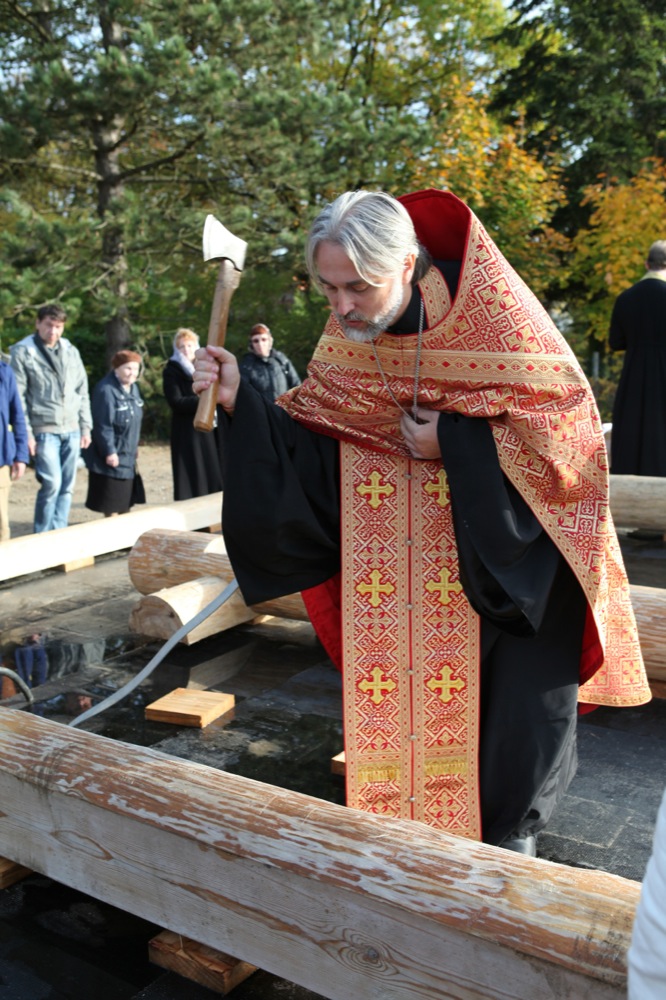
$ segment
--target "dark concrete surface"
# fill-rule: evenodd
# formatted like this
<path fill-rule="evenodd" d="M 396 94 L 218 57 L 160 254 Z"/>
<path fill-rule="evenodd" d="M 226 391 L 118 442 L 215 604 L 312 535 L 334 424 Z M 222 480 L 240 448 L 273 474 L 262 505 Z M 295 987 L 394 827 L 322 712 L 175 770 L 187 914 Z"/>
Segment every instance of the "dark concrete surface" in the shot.
<path fill-rule="evenodd" d="M 86 723 L 83 728 L 343 804 L 343 781 L 330 773 L 330 760 L 342 747 L 340 679 L 307 624 L 274 622 L 258 626 L 245 626 L 189 647 L 180 646 L 129 698 Z M 0 1000 L 203 1000 L 216 994 L 148 962 L 148 941 L 161 929 L 34 873 L 0 894 Z M 602 709 L 580 718 L 578 772 L 538 846 L 541 857 L 568 865 L 608 871 L 640 881 L 649 856 L 656 814 L 666 779 L 666 701 L 655 700 L 636 709 Z M 124 684 L 147 663 L 161 644 L 128 633 L 128 614 L 138 596 L 129 583 L 125 558 L 109 558 L 67 576 L 52 572 L 0 587 L 0 644 L 6 665 L 11 665 L 12 648 L 26 632 L 42 631 L 49 661 L 49 678 L 35 691 L 37 713 L 63 722 Z M 198 730 L 144 722 L 145 705 L 175 687 L 189 685 L 229 691 L 237 696 L 234 717 Z M 631 581 L 651 586 L 666 586 L 666 547 L 662 541 L 621 538 Z M 238 1000 L 317 1000 L 316 994 L 260 971 L 232 992 Z M 25 698 L 19 694 L 2 702 L 7 707 L 25 711 Z"/>

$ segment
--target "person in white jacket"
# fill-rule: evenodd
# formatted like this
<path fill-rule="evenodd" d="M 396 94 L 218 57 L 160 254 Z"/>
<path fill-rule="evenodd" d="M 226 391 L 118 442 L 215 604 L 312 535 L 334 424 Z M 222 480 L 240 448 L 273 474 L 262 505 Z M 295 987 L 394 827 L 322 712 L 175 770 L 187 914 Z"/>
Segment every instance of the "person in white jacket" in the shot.
<path fill-rule="evenodd" d="M 628 1000 L 663 1000 L 666 996 L 666 791 L 660 806 L 654 835 L 653 848 L 647 867 L 633 929 L 631 945 L 628 954 Z"/>

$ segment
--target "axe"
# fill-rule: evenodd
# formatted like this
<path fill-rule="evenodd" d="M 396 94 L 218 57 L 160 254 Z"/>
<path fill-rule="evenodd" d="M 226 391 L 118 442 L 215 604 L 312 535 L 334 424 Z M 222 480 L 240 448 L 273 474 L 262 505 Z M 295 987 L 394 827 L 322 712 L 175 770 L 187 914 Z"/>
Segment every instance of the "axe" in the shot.
<path fill-rule="evenodd" d="M 203 234 L 203 260 L 221 260 L 216 283 L 208 330 L 207 346 L 224 347 L 230 304 L 233 293 L 238 286 L 245 259 L 247 244 L 227 230 L 212 214 L 206 216 Z M 200 395 L 194 422 L 195 429 L 201 431 L 210 431 L 213 426 L 218 385 L 214 383 Z"/>

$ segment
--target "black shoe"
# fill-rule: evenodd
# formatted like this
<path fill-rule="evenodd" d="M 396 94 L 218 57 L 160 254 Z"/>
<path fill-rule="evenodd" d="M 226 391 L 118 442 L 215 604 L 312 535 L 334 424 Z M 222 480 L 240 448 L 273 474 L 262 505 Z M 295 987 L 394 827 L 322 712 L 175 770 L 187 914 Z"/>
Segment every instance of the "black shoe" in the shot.
<path fill-rule="evenodd" d="M 536 835 L 525 835 L 521 836 L 515 835 L 511 835 L 502 842 L 499 847 L 524 855 L 537 858 L 536 839 Z"/>

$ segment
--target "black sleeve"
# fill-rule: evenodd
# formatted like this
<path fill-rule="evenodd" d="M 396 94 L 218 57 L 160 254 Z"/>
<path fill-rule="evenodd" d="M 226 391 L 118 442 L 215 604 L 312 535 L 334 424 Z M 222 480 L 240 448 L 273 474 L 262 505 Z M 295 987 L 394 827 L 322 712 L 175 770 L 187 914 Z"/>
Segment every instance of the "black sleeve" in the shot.
<path fill-rule="evenodd" d="M 309 430 L 296 422 L 281 408 L 266 400 L 246 382 L 241 381 L 233 417 L 229 418 L 219 407 L 220 447 L 224 484 L 222 523 L 227 550 L 246 603 L 253 604 L 314 586 L 327 580 L 339 570 L 339 462 L 337 441 Z"/>
<path fill-rule="evenodd" d="M 526 503 L 501 470 L 490 424 L 484 419 L 442 412 L 438 422 L 438 436 L 442 458 L 449 484 L 462 583 L 466 596 L 479 615 L 504 631 L 517 636 L 528 636 L 538 633 L 549 601 L 561 557 L 558 550 Z"/>

